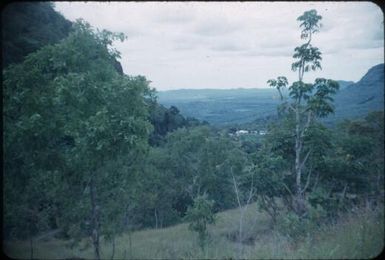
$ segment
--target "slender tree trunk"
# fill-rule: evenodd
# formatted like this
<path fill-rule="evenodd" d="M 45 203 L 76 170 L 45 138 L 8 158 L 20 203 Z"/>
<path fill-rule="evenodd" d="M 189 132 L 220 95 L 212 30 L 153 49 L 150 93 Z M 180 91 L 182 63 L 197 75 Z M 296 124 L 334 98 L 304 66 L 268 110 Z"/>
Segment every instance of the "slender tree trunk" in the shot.
<path fill-rule="evenodd" d="M 299 104 L 298 102 L 297 107 L 295 112 L 296 116 L 296 122 L 295 143 L 295 162 L 296 184 L 296 188 L 294 204 L 294 208 L 297 214 L 301 214 L 303 207 L 304 202 L 303 199 L 301 180 L 302 170 L 302 164 L 300 156 L 301 156 L 302 148 L 302 144 L 300 126 L 300 117 Z"/>
<path fill-rule="evenodd" d="M 239 242 L 238 253 L 238 259 L 239 257 L 240 259 L 243 254 L 243 244 L 242 246 L 243 238 L 243 220 L 245 212 L 246 212 L 251 200 L 255 193 L 253 186 L 253 180 L 251 183 L 249 194 L 249 195 L 246 202 L 245 201 L 244 206 L 242 209 L 242 204 L 241 202 L 237 183 L 231 169 L 232 176 L 233 180 L 234 189 L 240 212 L 239 225 L 239 239 L 238 237 Z"/>
<path fill-rule="evenodd" d="M 96 259 L 100 260 L 100 252 L 99 235 L 100 237 L 99 230 L 99 212 L 98 206 L 96 202 L 96 193 L 94 180 L 94 176 L 92 176 L 91 179 L 90 185 L 90 189 L 91 211 L 92 236 L 92 238 L 94 249 Z"/>
<path fill-rule="evenodd" d="M 243 240 L 243 223 L 244 213 L 245 211 L 241 209 L 239 223 L 239 243 L 241 244 Z"/>
<path fill-rule="evenodd" d="M 235 179 L 234 175 L 232 175 L 233 181 L 234 189 L 236 196 L 240 212 L 239 224 L 238 239 L 238 258 L 242 257 L 241 256 L 242 250 L 242 233 L 243 221 L 244 209 L 242 209 L 242 205 L 240 201 L 240 198 L 238 189 L 238 185 Z"/>
<path fill-rule="evenodd" d="M 283 101 L 284 99 L 281 91 L 279 87 L 278 90 L 280 96 L 280 100 Z"/>
<path fill-rule="evenodd" d="M 302 168 L 307 158 L 301 161 L 301 155 L 303 147 L 303 134 L 305 130 L 306 126 L 301 127 L 301 103 L 302 95 L 300 95 L 297 101 L 297 105 L 295 111 L 295 123 L 296 127 L 295 132 L 295 164 L 296 184 L 296 188 L 294 202 L 294 206 L 293 204 L 295 210 L 298 215 L 302 214 L 305 209 L 304 196 L 302 187 L 301 182 L 302 172 Z M 305 62 L 303 59 L 299 68 L 299 82 L 302 83 L 305 70 Z M 307 44 L 309 45 L 311 41 L 311 31 L 310 33 L 310 38 Z"/>

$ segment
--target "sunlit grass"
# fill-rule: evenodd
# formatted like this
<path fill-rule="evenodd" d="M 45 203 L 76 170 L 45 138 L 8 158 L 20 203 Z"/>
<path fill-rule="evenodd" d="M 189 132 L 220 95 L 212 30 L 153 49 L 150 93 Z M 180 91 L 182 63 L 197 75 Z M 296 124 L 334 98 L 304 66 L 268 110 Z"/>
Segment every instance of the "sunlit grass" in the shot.
<path fill-rule="evenodd" d="M 257 212 L 256 204 L 251 204 L 245 215 L 243 234 L 245 238 L 251 238 L 251 243 L 242 244 L 242 255 L 239 256 L 239 245 L 236 239 L 229 238 L 238 231 L 238 223 L 239 209 L 234 209 L 216 214 L 217 220 L 216 224 L 210 227 L 210 241 L 204 252 L 200 250 L 196 238 L 196 234 L 188 230 L 188 224 L 183 224 L 161 229 L 151 229 L 138 231 L 131 233 L 131 240 L 129 234 L 124 234 L 116 238 L 115 259 L 127 259 L 132 258 L 136 259 L 209 258 L 236 258 L 267 259 L 297 259 L 304 258 L 308 259 L 367 258 L 375 257 L 382 251 L 384 243 L 384 231 L 383 210 L 367 210 L 361 209 L 355 212 L 348 213 L 333 225 L 323 226 L 309 232 L 307 236 L 296 243 L 278 232 L 269 228 L 269 219 L 265 214 Z M 34 258 L 46 259 L 81 258 L 92 259 L 94 256 L 91 241 L 83 240 L 78 246 L 71 249 L 66 241 L 55 239 L 50 240 L 35 242 L 34 249 Z M 28 240 L 9 243 L 5 243 L 5 253 L 14 258 L 30 258 L 30 248 Z M 102 240 L 101 257 L 110 260 L 112 252 L 112 243 Z M 87 242 L 89 246 L 85 248 Z"/>

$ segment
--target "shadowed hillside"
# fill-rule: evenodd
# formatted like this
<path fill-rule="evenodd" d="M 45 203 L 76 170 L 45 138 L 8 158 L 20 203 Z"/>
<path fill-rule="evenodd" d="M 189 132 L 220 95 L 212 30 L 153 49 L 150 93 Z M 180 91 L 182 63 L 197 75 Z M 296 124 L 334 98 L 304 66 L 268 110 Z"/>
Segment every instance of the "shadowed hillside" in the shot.
<path fill-rule="evenodd" d="M 51 3 L 45 2 L 39 2 L 35 3 L 29 2 L 13 2 L 5 6 L 2 10 L 2 53 L 3 67 L 5 67 L 12 63 L 17 63 L 22 61 L 25 56 L 48 44 L 56 43 L 67 36 L 70 30 L 72 23 L 64 18 L 62 15 L 54 11 Z"/>
<path fill-rule="evenodd" d="M 331 115 L 326 122 L 339 121 L 345 119 L 351 119 L 357 117 L 364 117 L 368 112 L 378 110 L 384 110 L 384 64 L 378 64 L 370 69 L 357 83 L 351 84 L 340 90 L 335 99 L 335 109 L 336 107 L 335 115 Z"/>

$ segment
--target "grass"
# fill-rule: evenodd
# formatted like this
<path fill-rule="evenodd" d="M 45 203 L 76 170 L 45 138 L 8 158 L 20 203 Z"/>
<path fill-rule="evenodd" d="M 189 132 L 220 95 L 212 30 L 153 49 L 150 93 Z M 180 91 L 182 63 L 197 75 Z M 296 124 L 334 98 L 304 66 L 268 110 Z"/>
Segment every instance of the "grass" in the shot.
<path fill-rule="evenodd" d="M 276 231 L 269 229 L 269 219 L 267 215 L 256 210 L 256 204 L 251 204 L 245 214 L 244 229 L 244 235 L 248 243 L 242 244 L 242 253 L 241 258 L 262 259 L 339 259 L 344 258 L 355 259 L 362 259 L 375 257 L 382 251 L 384 244 L 384 232 L 383 209 L 371 210 L 362 209 L 347 213 L 333 225 L 323 226 L 311 231 L 304 239 L 295 244 L 288 238 Z M 238 223 L 239 209 L 233 209 L 216 214 L 217 223 L 209 228 L 210 236 L 210 241 L 204 253 L 199 248 L 195 234 L 188 230 L 188 224 L 183 224 L 161 229 L 151 229 L 138 231 L 131 234 L 131 244 L 129 233 L 116 238 L 115 259 L 172 259 L 179 258 L 208 259 L 238 258 L 239 245 L 234 237 L 238 229 Z M 34 258 L 44 259 L 83 258 L 92 259 L 94 255 L 91 243 L 85 239 L 76 247 L 71 249 L 66 241 L 55 239 L 44 241 L 34 242 Z M 25 259 L 30 257 L 29 241 L 4 242 L 5 253 L 12 258 Z M 102 240 L 101 258 L 110 259 L 113 245 Z M 88 247 L 84 249 L 88 242 Z"/>

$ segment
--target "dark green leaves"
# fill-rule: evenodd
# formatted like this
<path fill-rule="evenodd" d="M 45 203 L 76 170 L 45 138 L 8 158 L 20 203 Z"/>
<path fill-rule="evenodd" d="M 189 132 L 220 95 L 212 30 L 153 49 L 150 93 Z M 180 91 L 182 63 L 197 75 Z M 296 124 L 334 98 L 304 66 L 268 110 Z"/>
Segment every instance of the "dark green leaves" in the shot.
<path fill-rule="evenodd" d="M 283 76 L 280 76 L 276 79 L 278 80 L 272 79 L 268 80 L 267 83 L 268 83 L 270 87 L 274 87 L 278 89 L 280 89 L 286 87 L 288 84 L 287 78 Z"/>
<path fill-rule="evenodd" d="M 314 85 L 315 91 L 314 95 L 310 96 L 307 106 L 307 110 L 314 112 L 315 115 L 319 117 L 325 117 L 329 114 L 334 112 L 334 108 L 332 102 L 335 100 L 331 97 L 338 91 L 339 87 L 338 82 L 329 79 L 317 78 Z"/>
<path fill-rule="evenodd" d="M 322 69 L 321 66 L 320 61 L 322 60 L 321 53 L 318 48 L 314 47 L 313 47 L 309 44 L 304 44 L 299 47 L 295 47 L 295 52 L 293 56 L 293 58 L 294 58 L 298 60 L 292 64 L 292 71 L 296 71 L 301 68 L 305 72 L 307 72 L 311 70 L 315 71 L 317 69 Z"/>
<path fill-rule="evenodd" d="M 302 30 L 301 35 L 301 39 L 305 39 L 312 36 L 310 35 L 313 33 L 318 32 L 318 30 L 321 26 L 321 25 L 317 23 L 322 19 L 322 16 L 318 15 L 316 10 L 313 9 L 308 11 L 304 12 L 304 14 L 297 18 L 297 21 L 301 22 L 300 27 L 304 29 Z"/>
<path fill-rule="evenodd" d="M 294 99 L 296 103 L 300 102 L 302 98 L 305 100 L 307 100 L 313 89 L 313 85 L 304 83 L 301 81 L 296 81 L 298 82 L 294 82 L 289 88 L 289 93 L 290 97 Z"/>
<path fill-rule="evenodd" d="M 273 87 L 277 89 L 280 95 L 281 100 L 283 100 L 282 89 L 286 88 L 286 87 L 288 84 L 287 78 L 283 76 L 279 76 L 275 81 L 275 79 L 271 79 L 267 81 L 270 87 Z"/>

